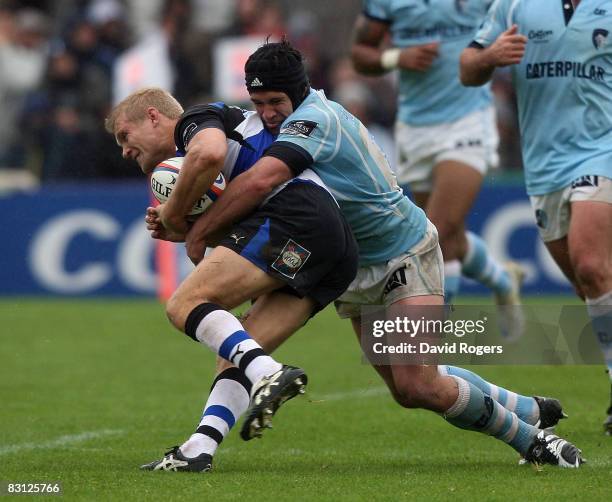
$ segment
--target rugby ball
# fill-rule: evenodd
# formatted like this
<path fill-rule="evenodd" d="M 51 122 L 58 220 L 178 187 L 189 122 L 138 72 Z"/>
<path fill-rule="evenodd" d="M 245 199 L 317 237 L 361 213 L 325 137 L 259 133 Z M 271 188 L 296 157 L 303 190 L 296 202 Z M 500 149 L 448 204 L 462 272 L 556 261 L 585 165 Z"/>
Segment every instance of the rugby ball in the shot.
<path fill-rule="evenodd" d="M 154 169 L 151 176 L 150 183 L 152 192 L 157 201 L 163 203 L 167 201 L 175 185 L 185 157 L 175 157 L 166 160 L 158 164 Z M 190 212 L 189 216 L 198 215 L 208 208 L 218 197 L 223 191 L 226 185 L 225 178 L 221 172 L 216 180 L 206 193 L 199 199 Z"/>

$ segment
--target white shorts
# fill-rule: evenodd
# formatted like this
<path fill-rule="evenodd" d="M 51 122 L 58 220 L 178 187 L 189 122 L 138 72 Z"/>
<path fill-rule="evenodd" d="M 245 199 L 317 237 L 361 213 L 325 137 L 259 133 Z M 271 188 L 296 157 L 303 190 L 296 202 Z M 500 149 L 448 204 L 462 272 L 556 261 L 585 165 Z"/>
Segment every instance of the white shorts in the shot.
<path fill-rule="evenodd" d="M 571 214 L 570 203 L 576 201 L 589 201 L 604 202 L 612 204 L 612 179 L 600 176 L 589 175 L 578 178 L 569 187 L 547 194 L 534 196 L 530 196 L 530 200 L 535 216 L 536 222 L 540 236 L 544 242 L 560 239 L 568 234 Z"/>
<path fill-rule="evenodd" d="M 395 124 L 397 179 L 400 184 L 409 184 L 412 192 L 431 192 L 433 168 L 442 161 L 449 160 L 457 161 L 469 165 L 484 175 L 488 169 L 496 167 L 499 161 L 497 150 L 499 141 L 494 107 L 489 107 L 470 114 L 456 121 L 428 126 L 412 126 L 399 122 Z"/>
<path fill-rule="evenodd" d="M 442 252 L 438 243 L 438 236 L 436 228 L 432 223 L 428 221 L 428 227 L 425 235 L 418 244 L 407 252 L 384 263 L 359 268 L 356 276 L 345 292 L 336 300 L 335 304 L 338 314 L 342 318 L 352 318 L 361 316 L 361 307 L 367 305 L 381 305 L 388 306 L 403 298 L 428 295 L 444 295 L 444 277 Z"/>

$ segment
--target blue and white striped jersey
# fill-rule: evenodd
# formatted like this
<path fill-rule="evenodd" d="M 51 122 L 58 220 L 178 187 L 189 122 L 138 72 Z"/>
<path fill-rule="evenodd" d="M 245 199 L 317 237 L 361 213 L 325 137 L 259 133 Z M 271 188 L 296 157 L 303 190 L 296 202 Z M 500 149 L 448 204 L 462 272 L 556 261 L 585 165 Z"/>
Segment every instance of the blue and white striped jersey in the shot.
<path fill-rule="evenodd" d="M 274 142 L 275 136 L 265 128 L 258 114 L 253 111 L 249 111 L 233 106 L 229 106 L 221 102 L 204 105 L 197 105 L 187 110 L 182 116 L 175 128 L 175 143 L 177 147 L 177 155 L 181 156 L 185 155 L 187 145 L 197 132 L 208 127 L 214 127 L 223 130 L 227 137 L 228 151 L 222 169 L 222 173 L 228 182 L 250 168 L 262 157 L 264 152 Z M 329 191 L 319 177 L 312 170 L 308 169 L 301 173 L 293 179 L 277 187 L 269 194 L 264 203 L 280 191 L 290 182 L 312 182 Z"/>
<path fill-rule="evenodd" d="M 222 171 L 227 181 L 231 181 L 235 177 L 248 169 L 261 157 L 263 153 L 274 141 L 275 136 L 266 129 L 256 112 L 244 110 L 238 107 L 230 106 L 219 102 L 205 105 L 197 105 L 188 109 L 181 117 L 175 129 L 175 141 L 179 155 L 184 155 L 187 145 L 197 132 L 205 128 L 214 127 L 223 130 L 227 137 L 228 150 Z"/>
<path fill-rule="evenodd" d="M 612 0 L 582 0 L 575 11 L 570 0 L 496 0 L 491 7 L 485 22 L 475 37 L 475 43 L 483 48 L 491 45 L 500 35 L 514 24 L 518 24 L 518 32 L 528 37 L 525 55 L 520 64 L 512 66 L 513 81 L 517 92 L 520 130 L 527 191 L 531 195 L 540 195 L 553 192 L 569 186 L 576 178 L 587 175 L 612 176 Z"/>
<path fill-rule="evenodd" d="M 492 102 L 489 87 L 469 88 L 462 86 L 459 79 L 459 57 L 461 52 L 473 39 L 474 35 L 484 18 L 491 0 L 364 0 L 363 14 L 368 18 L 389 24 L 392 46 L 403 48 L 435 42 L 440 43 L 438 56 L 426 72 L 400 70 L 398 119 L 404 123 L 417 126 L 438 124 L 457 120 L 477 110 L 490 106 Z"/>

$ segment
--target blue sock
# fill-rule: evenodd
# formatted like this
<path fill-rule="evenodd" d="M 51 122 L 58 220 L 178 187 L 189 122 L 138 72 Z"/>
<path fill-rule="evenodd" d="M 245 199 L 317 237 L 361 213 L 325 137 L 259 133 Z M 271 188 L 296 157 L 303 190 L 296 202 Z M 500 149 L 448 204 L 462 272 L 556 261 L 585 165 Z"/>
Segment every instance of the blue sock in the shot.
<path fill-rule="evenodd" d="M 475 373 L 466 369 L 454 366 L 446 366 L 440 365 L 437 369 L 441 374 L 460 377 L 478 388 L 485 394 L 501 404 L 505 408 L 510 411 L 516 413 L 519 418 L 530 425 L 535 425 L 538 421 L 540 417 L 540 412 L 539 407 L 536 401 L 533 397 L 520 395 L 491 383 L 485 380 Z"/>
<path fill-rule="evenodd" d="M 465 276 L 475 280 L 488 287 L 498 294 L 507 294 L 511 288 L 511 280 L 509 275 L 503 266 L 496 260 L 491 255 L 484 241 L 477 235 L 468 231 L 466 235 L 468 246 L 466 254 L 463 260 L 461 272 Z"/>
<path fill-rule="evenodd" d="M 507 443 L 524 456 L 527 452 L 539 430 L 539 429 L 523 421 L 514 413 L 504 408 L 501 404 L 485 394 L 475 386 L 462 378 L 453 376 L 458 385 L 458 400 L 444 414 L 444 418 L 451 424 L 463 429 L 476 431 L 491 435 Z"/>
<path fill-rule="evenodd" d="M 598 298 L 594 299 L 586 298 L 588 314 L 591 319 L 592 326 L 598 341 L 604 357 L 605 363 L 608 369 L 609 375 L 612 383 L 612 290 Z"/>
<path fill-rule="evenodd" d="M 249 406 L 251 385 L 244 375 L 238 368 L 232 367 L 223 371 L 215 378 L 201 418 L 196 430 L 186 442 L 181 445 L 181 452 L 188 457 L 195 457 L 203 453 L 214 455 L 219 445 L 227 435 L 236 422 Z"/>
<path fill-rule="evenodd" d="M 445 302 L 447 305 L 451 305 L 459 290 L 461 275 L 461 265 L 459 260 L 444 261 L 444 284 Z"/>

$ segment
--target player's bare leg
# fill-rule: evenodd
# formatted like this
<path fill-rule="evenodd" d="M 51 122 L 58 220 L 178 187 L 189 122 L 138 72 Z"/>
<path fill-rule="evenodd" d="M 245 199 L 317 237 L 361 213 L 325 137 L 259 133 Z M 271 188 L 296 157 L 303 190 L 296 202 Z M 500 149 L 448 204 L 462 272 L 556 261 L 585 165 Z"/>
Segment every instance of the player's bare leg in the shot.
<path fill-rule="evenodd" d="M 611 381 L 611 395 L 612 393 L 612 204 L 607 202 L 585 201 L 573 201 L 571 205 L 571 217 L 568 238 L 569 256 L 576 279 L 584 295 L 594 332 L 600 345 Z M 608 416 L 604 423 L 605 434 L 612 435 L 612 401 L 607 410 Z"/>
<path fill-rule="evenodd" d="M 188 457 L 195 457 L 205 453 L 213 457 L 221 442 L 227 435 L 232 427 L 247 410 L 250 400 L 251 385 L 243 379 L 235 366 L 222 358 L 218 357 L 215 378 L 200 420 L 195 431 L 186 442 L 180 446 L 181 452 Z M 257 341 L 267 353 L 271 353 L 307 322 L 315 307 L 313 302 L 308 298 L 301 298 L 282 292 L 274 291 L 258 298 L 255 302 L 241 318 L 242 323 L 253 339 Z"/>
<path fill-rule="evenodd" d="M 520 305 L 520 289 L 524 274 L 521 268 L 515 263 L 508 263 L 504 267 L 491 256 L 484 241 L 475 234 L 466 230 L 465 222 L 482 185 L 483 175 L 475 168 L 459 161 L 445 160 L 436 165 L 433 172 L 433 186 L 431 194 L 423 193 L 415 193 L 415 202 L 426 210 L 427 215 L 437 228 L 445 265 L 445 296 L 448 304 L 457 293 L 462 274 L 485 285 L 494 291 L 496 302 L 499 306 L 499 321 L 502 335 L 508 339 L 518 339 L 524 333 L 524 314 Z"/>
<path fill-rule="evenodd" d="M 577 295 L 584 300 L 584 294 L 576 279 L 570 258 L 568 240 L 567 236 L 562 237 L 562 238 L 550 241 L 544 243 L 547 249 L 553 258 L 555 262 L 573 286 Z"/>
<path fill-rule="evenodd" d="M 204 344 L 237 367 L 235 380 L 241 382 L 243 386 L 253 386 L 251 400 L 257 399 L 257 389 L 267 389 L 270 383 L 277 384 L 266 396 L 270 404 L 263 402 L 266 411 L 271 407 L 278 406 L 277 400 L 284 401 L 296 395 L 306 382 L 306 377 L 301 369 L 281 365 L 269 356 L 257 342 L 245 330 L 243 325 L 227 310 L 236 307 L 250 299 L 259 297 L 280 288 L 284 283 L 266 273 L 230 249 L 220 246 L 203 260 L 180 286 L 166 305 L 168 317 L 175 326 L 195 340 Z M 206 452 L 192 458 L 185 456 L 178 446 L 167 452 L 161 460 L 142 466 L 145 470 L 179 470 L 204 471 L 211 470 L 212 456 Z M 233 425 L 231 413 L 221 409 L 221 419 Z"/>
<path fill-rule="evenodd" d="M 385 381 L 397 402 L 406 408 L 423 408 L 442 414 L 447 421 L 457 427 L 476 431 L 491 435 L 506 442 L 531 462 L 546 463 L 567 467 L 578 467 L 582 462 L 581 452 L 570 443 L 550 433 L 541 431 L 484 393 L 477 385 L 457 375 L 444 374 L 434 365 L 393 365 L 374 367 Z M 422 315 L 431 315 L 431 305 L 443 305 L 442 297 L 433 295 L 407 298 L 394 303 L 388 310 L 387 317 L 391 319 L 404 315 L 408 310 L 412 317 L 419 317 L 418 306 L 424 306 Z M 353 318 L 353 326 L 357 332 L 360 328 L 359 318 Z M 534 405 L 540 404 L 534 401 Z"/>

